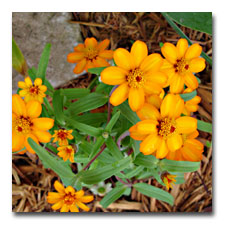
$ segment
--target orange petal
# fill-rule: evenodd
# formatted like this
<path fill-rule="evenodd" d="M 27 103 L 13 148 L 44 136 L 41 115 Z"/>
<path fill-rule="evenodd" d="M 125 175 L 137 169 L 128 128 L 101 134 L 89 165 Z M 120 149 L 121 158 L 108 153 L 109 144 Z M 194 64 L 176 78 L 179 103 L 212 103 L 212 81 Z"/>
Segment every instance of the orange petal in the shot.
<path fill-rule="evenodd" d="M 33 139 L 33 141 L 35 141 L 38 145 L 38 139 L 32 134 L 27 134 L 25 138 L 25 140 L 24 144 L 26 148 L 29 152 L 34 154 L 35 152 L 31 147 L 28 142 L 28 139 L 29 137 Z"/>
<path fill-rule="evenodd" d="M 192 89 L 195 90 L 198 86 L 198 81 L 196 77 L 191 73 L 187 73 L 186 75 L 185 73 L 184 80 L 186 86 L 187 84 L 187 87 Z"/>
<path fill-rule="evenodd" d="M 138 132 L 137 130 L 137 126 L 135 125 L 133 126 L 129 129 L 129 130 L 131 138 L 135 139 L 136 140 L 144 140 L 147 136 L 148 135 L 143 135 Z"/>
<path fill-rule="evenodd" d="M 137 41 L 136 40 L 132 46 L 131 50 L 131 54 L 133 55 L 135 66 L 136 68 L 140 66 L 141 62 L 147 57 L 148 53 L 147 45 L 143 42 L 138 40 Z"/>
<path fill-rule="evenodd" d="M 81 43 L 79 44 L 78 45 L 74 47 L 74 51 L 80 51 L 84 50 L 84 44 Z"/>
<path fill-rule="evenodd" d="M 157 148 L 160 140 L 159 136 L 156 134 L 151 134 L 141 142 L 140 147 L 140 152 L 141 152 L 145 155 L 149 155 L 156 151 Z"/>
<path fill-rule="evenodd" d="M 115 53 L 111 50 L 105 50 L 101 52 L 100 51 L 99 56 L 106 59 L 110 59 L 109 60 L 113 58 L 113 53 Z"/>
<path fill-rule="evenodd" d="M 97 48 L 99 51 L 103 51 L 104 50 L 109 46 L 110 42 L 110 40 L 108 39 L 106 39 L 102 41 L 98 44 Z"/>
<path fill-rule="evenodd" d="M 80 190 L 76 192 L 76 198 L 79 199 L 84 196 L 84 191 L 82 190 Z"/>
<path fill-rule="evenodd" d="M 77 201 L 76 204 L 79 208 L 83 209 L 83 210 L 88 212 L 90 210 L 89 207 L 86 206 L 86 205 L 79 201 Z"/>
<path fill-rule="evenodd" d="M 22 81 L 19 81 L 18 83 L 18 87 L 22 89 L 26 89 L 27 87 L 26 83 Z"/>
<path fill-rule="evenodd" d="M 171 78 L 170 83 L 170 92 L 173 93 L 181 93 L 183 91 L 184 87 L 184 78 L 180 75 L 176 74 L 172 77 L 174 78 Z"/>
<path fill-rule="evenodd" d="M 161 139 L 156 152 L 156 158 L 163 159 L 161 158 L 165 158 L 169 151 L 169 150 L 167 146 L 166 142 L 163 138 Z"/>
<path fill-rule="evenodd" d="M 114 56 L 114 60 L 116 64 L 116 65 L 128 71 L 134 68 L 135 67 L 134 60 L 132 56 L 126 49 L 120 48 L 114 51 L 114 53 L 113 58 Z"/>
<path fill-rule="evenodd" d="M 70 208 L 69 205 L 65 204 L 64 203 L 60 211 L 61 212 L 68 212 Z"/>
<path fill-rule="evenodd" d="M 176 120 L 177 128 L 179 133 L 189 134 L 190 133 L 194 132 L 197 128 L 197 119 L 196 119 L 192 117 L 187 116 L 183 116 L 177 119 Z"/>
<path fill-rule="evenodd" d="M 159 72 L 151 72 L 147 74 L 146 75 L 146 79 L 150 82 L 156 83 L 162 85 L 162 86 L 166 84 L 167 82 L 168 77 L 167 76 L 165 73 Z"/>
<path fill-rule="evenodd" d="M 54 124 L 54 120 L 50 118 L 36 118 L 32 120 L 34 128 L 37 129 L 41 130 L 45 130 L 45 131 L 50 129 L 52 128 Z"/>
<path fill-rule="evenodd" d="M 158 110 L 155 106 L 151 105 L 152 104 L 145 103 L 141 109 L 136 112 L 139 118 L 142 120 L 150 119 L 159 120 L 161 116 L 160 115 L 159 111 Z"/>
<path fill-rule="evenodd" d="M 52 137 L 50 133 L 46 131 L 37 130 L 33 130 L 32 132 L 37 138 L 39 142 L 47 143 L 50 142 L 51 138 Z"/>
<path fill-rule="evenodd" d="M 110 66 L 110 64 L 103 58 L 98 56 L 96 59 L 96 60 L 93 61 L 94 67 L 101 67 Z"/>
<path fill-rule="evenodd" d="M 187 49 L 187 50 L 184 57 L 186 58 L 184 59 L 190 60 L 192 59 L 200 56 L 202 51 L 202 47 L 198 44 L 196 43 L 192 45 Z"/>
<path fill-rule="evenodd" d="M 57 210 L 61 208 L 63 205 L 63 201 L 62 200 L 58 202 L 57 202 L 53 205 L 50 207 L 54 210 Z"/>
<path fill-rule="evenodd" d="M 54 183 L 54 186 L 56 190 L 60 193 L 65 193 L 64 188 L 64 187 L 60 182 L 56 180 Z"/>
<path fill-rule="evenodd" d="M 69 53 L 67 56 L 67 61 L 70 63 L 77 63 L 83 59 L 84 57 L 84 53 L 82 52 L 72 52 L 74 53 Z"/>
<path fill-rule="evenodd" d="M 145 81 L 144 88 L 145 93 L 150 94 L 157 94 L 159 95 L 162 91 L 163 90 L 161 85 L 159 85 L 159 84 L 147 81 L 146 83 Z"/>
<path fill-rule="evenodd" d="M 137 111 L 138 110 L 144 105 L 145 97 L 145 96 L 143 88 L 130 88 L 129 93 L 128 102 L 130 107 L 133 111 Z"/>
<path fill-rule="evenodd" d="M 42 85 L 42 79 L 38 78 L 36 78 L 34 82 L 34 85 L 38 86 Z"/>
<path fill-rule="evenodd" d="M 88 203 L 94 200 L 94 197 L 92 196 L 84 196 L 79 199 L 79 200 L 84 203 Z"/>
<path fill-rule="evenodd" d="M 148 135 L 146 134 L 156 133 L 157 131 L 156 127 L 158 124 L 157 120 L 151 119 L 147 119 L 149 120 L 146 120 L 139 122 L 135 125 L 137 125 L 137 132 L 139 132 L 141 134 Z"/>
<path fill-rule="evenodd" d="M 171 135 L 171 136 L 167 138 L 167 146 L 169 149 L 169 150 L 173 152 L 181 148 L 181 147 L 183 143 L 183 142 L 182 138 L 180 134 L 175 134 Z"/>
<path fill-rule="evenodd" d="M 26 77 L 24 81 L 25 81 L 27 87 L 29 87 L 33 85 L 32 82 L 31 78 L 29 76 L 27 77 Z"/>
<path fill-rule="evenodd" d="M 186 39 L 182 38 L 177 42 L 176 48 L 177 48 L 178 59 L 179 58 L 180 60 L 183 56 L 184 58 L 184 55 L 186 52 L 188 48 L 188 41 Z"/>
<path fill-rule="evenodd" d="M 24 146 L 24 143 L 25 139 L 24 135 L 20 134 L 15 133 L 17 132 L 12 132 L 12 150 L 13 152 L 21 150 Z"/>
<path fill-rule="evenodd" d="M 96 39 L 93 37 L 89 38 L 86 38 L 84 44 L 86 48 L 92 48 L 92 49 L 97 47 L 98 43 Z"/>
<path fill-rule="evenodd" d="M 87 61 L 85 58 L 83 59 L 82 60 L 78 62 L 73 71 L 75 74 L 79 74 L 84 71 Z"/>
<path fill-rule="evenodd" d="M 205 68 L 206 67 L 205 60 L 204 58 L 195 58 L 191 60 L 189 64 L 189 70 L 192 72 L 197 73 L 203 71 Z"/>
<path fill-rule="evenodd" d="M 129 87 L 127 83 L 124 83 L 122 84 L 114 90 L 110 98 L 110 103 L 114 106 L 120 105 L 122 103 L 128 98 L 129 91 Z"/>
<path fill-rule="evenodd" d="M 154 106 L 158 109 L 160 108 L 162 101 L 163 96 L 162 98 L 156 94 L 151 94 L 153 95 L 146 96 L 146 103 L 148 103 Z M 164 92 L 163 95 L 164 97 Z"/>
<path fill-rule="evenodd" d="M 42 111 L 42 107 L 40 103 L 40 102 L 33 100 L 29 101 L 26 105 L 27 112 L 27 116 L 29 116 L 31 118 L 35 118 L 39 117 Z"/>
<path fill-rule="evenodd" d="M 154 54 L 151 54 L 145 58 L 142 62 L 140 66 L 140 69 L 145 72 L 155 72 L 159 70 L 163 63 L 163 59 L 160 54 L 156 53 L 152 53 Z"/>
<path fill-rule="evenodd" d="M 79 212 L 79 210 L 75 204 L 72 204 L 70 207 L 70 211 L 73 212 Z"/>
<path fill-rule="evenodd" d="M 195 131 L 187 135 L 188 140 L 189 139 L 193 139 L 199 136 L 199 133 L 196 129 Z"/>
<path fill-rule="evenodd" d="M 12 112 L 16 114 L 18 116 L 22 116 L 20 115 L 26 116 L 26 110 L 25 103 L 22 99 L 18 94 L 14 94 L 12 97 Z"/>
<path fill-rule="evenodd" d="M 169 43 L 164 43 L 163 48 L 162 46 L 161 51 L 163 55 L 170 63 L 175 64 L 178 58 L 178 54 L 177 49 L 173 44 Z"/>

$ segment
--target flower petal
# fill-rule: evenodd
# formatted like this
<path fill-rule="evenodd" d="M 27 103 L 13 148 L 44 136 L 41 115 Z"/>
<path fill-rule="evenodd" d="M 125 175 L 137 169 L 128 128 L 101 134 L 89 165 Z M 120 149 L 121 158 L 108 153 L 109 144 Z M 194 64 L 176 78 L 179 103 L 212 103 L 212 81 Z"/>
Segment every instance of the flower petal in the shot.
<path fill-rule="evenodd" d="M 166 155 L 168 154 L 169 150 L 167 146 L 166 141 L 162 138 L 160 143 L 157 149 L 156 154 L 156 158 L 160 159 L 165 158 Z"/>
<path fill-rule="evenodd" d="M 177 49 L 173 44 L 169 43 L 164 43 L 163 48 L 162 46 L 161 51 L 163 55 L 170 63 L 175 64 L 178 58 L 178 54 Z"/>
<path fill-rule="evenodd" d="M 29 76 L 27 77 L 26 77 L 24 81 L 25 81 L 27 87 L 29 87 L 33 85 L 32 82 L 31 78 Z"/>
<path fill-rule="evenodd" d="M 151 82 L 147 81 L 146 83 L 145 81 L 144 88 L 145 93 L 150 94 L 157 94 L 159 95 L 163 90 L 161 86 L 161 85 Z"/>
<path fill-rule="evenodd" d="M 63 201 L 60 201 L 58 202 L 51 206 L 51 207 L 53 210 L 57 210 L 61 208 L 63 205 Z"/>
<path fill-rule="evenodd" d="M 19 91 L 19 95 L 22 97 L 26 96 L 28 94 L 28 90 L 26 88 L 25 90 L 21 90 Z"/>
<path fill-rule="evenodd" d="M 32 133 L 37 137 L 39 142 L 46 143 L 50 142 L 50 141 L 52 137 L 50 133 L 46 131 L 37 130 L 33 130 Z"/>
<path fill-rule="evenodd" d="M 141 152 L 145 155 L 149 155 L 156 151 L 157 148 L 160 140 L 159 136 L 156 134 L 151 134 L 141 142 L 140 147 L 140 152 Z"/>
<path fill-rule="evenodd" d="M 129 130 L 130 134 L 130 137 L 136 140 L 143 140 L 148 136 L 146 135 L 140 134 L 137 130 L 137 125 L 132 126 Z"/>
<path fill-rule="evenodd" d="M 115 53 L 111 50 L 105 50 L 99 53 L 100 58 L 101 57 L 109 60 L 113 58 L 113 53 Z"/>
<path fill-rule="evenodd" d="M 123 83 L 127 81 L 126 80 L 127 71 L 124 70 L 118 67 L 112 66 L 105 68 L 101 73 L 101 81 L 106 84 L 111 85 L 118 85 Z"/>
<path fill-rule="evenodd" d="M 26 105 L 27 112 L 27 116 L 29 116 L 31 118 L 36 118 L 40 116 L 42 111 L 42 107 L 40 103 L 40 102 L 33 100 L 29 101 Z"/>
<path fill-rule="evenodd" d="M 129 87 L 127 83 L 124 83 L 122 84 L 114 90 L 110 98 L 110 103 L 114 106 L 120 105 L 122 103 L 128 98 L 129 92 Z"/>
<path fill-rule="evenodd" d="M 69 209 L 69 205 L 65 204 L 64 203 L 60 211 L 61 212 L 68 212 L 70 208 Z"/>
<path fill-rule="evenodd" d="M 13 152 L 21 150 L 24 146 L 24 143 L 25 139 L 24 135 L 20 134 L 15 133 L 17 132 L 12 132 L 12 150 Z"/>
<path fill-rule="evenodd" d="M 83 202 L 77 201 L 76 204 L 79 208 L 83 209 L 83 210 L 88 212 L 90 210 L 89 207 L 82 203 Z"/>
<path fill-rule="evenodd" d="M 184 80 L 183 76 L 176 74 L 171 78 L 170 83 L 170 92 L 173 93 L 181 93 L 183 91 L 184 87 Z"/>
<path fill-rule="evenodd" d="M 60 193 L 64 194 L 65 193 L 65 189 L 63 185 L 57 180 L 54 182 L 54 188 Z"/>
<path fill-rule="evenodd" d="M 92 48 L 92 49 L 97 47 L 98 43 L 96 39 L 93 37 L 89 38 L 86 38 L 84 44 L 86 48 Z"/>
<path fill-rule="evenodd" d="M 114 55 L 113 55 L 115 63 L 116 63 L 116 65 L 124 69 L 129 71 L 130 70 L 134 68 L 135 67 L 134 60 L 132 56 L 127 50 L 122 48 L 118 48 L 118 49 L 114 51 Z"/>
<path fill-rule="evenodd" d="M 151 94 L 153 95 L 146 96 L 146 103 L 148 103 L 154 106 L 158 109 L 160 108 L 162 102 L 162 98 L 156 94 Z M 161 95 L 164 96 L 164 93 Z"/>
<path fill-rule="evenodd" d="M 168 82 L 167 81 L 168 78 L 166 74 L 162 72 L 151 72 L 147 74 L 146 75 L 146 79 L 151 82 L 159 84 L 163 86 L 164 85 Z"/>
<path fill-rule="evenodd" d="M 84 191 L 82 190 L 80 190 L 75 193 L 77 199 L 79 199 L 84 196 Z"/>
<path fill-rule="evenodd" d="M 202 51 L 202 48 L 199 44 L 195 43 L 196 44 L 192 44 L 187 50 L 184 56 L 185 59 L 190 60 L 192 59 L 200 56 Z"/>
<path fill-rule="evenodd" d="M 84 44 L 81 43 L 79 44 L 78 45 L 74 47 L 74 51 L 80 51 L 84 50 Z"/>
<path fill-rule="evenodd" d="M 79 212 L 79 210 L 75 204 L 72 204 L 70 207 L 70 211 L 73 212 Z"/>
<path fill-rule="evenodd" d="M 67 61 L 70 63 L 77 63 L 83 59 L 84 57 L 84 53 L 82 52 L 71 52 L 73 53 L 69 53 L 67 56 Z"/>
<path fill-rule="evenodd" d="M 141 109 L 136 112 L 139 118 L 142 120 L 150 119 L 159 120 L 161 116 L 160 115 L 159 111 L 158 110 L 155 106 L 151 105 L 152 104 L 145 103 Z"/>
<path fill-rule="evenodd" d="M 22 89 L 26 89 L 27 87 L 26 83 L 22 81 L 19 81 L 18 83 L 18 87 Z"/>
<path fill-rule="evenodd" d="M 186 86 L 187 84 L 187 87 L 192 89 L 195 90 L 198 86 L 198 81 L 196 77 L 191 73 L 187 73 L 186 75 L 185 73 L 184 80 Z"/>
<path fill-rule="evenodd" d="M 97 48 L 99 51 L 103 51 L 104 50 L 109 46 L 110 42 L 110 40 L 108 39 L 106 39 L 102 41 L 98 44 Z"/>
<path fill-rule="evenodd" d="M 196 119 L 192 117 L 187 116 L 183 116 L 176 119 L 177 129 L 179 133 L 189 134 L 190 133 L 194 132 L 197 128 L 197 119 Z"/>
<path fill-rule="evenodd" d="M 189 70 L 192 72 L 197 73 L 203 71 L 205 68 L 206 67 L 205 60 L 204 58 L 195 58 L 191 60 L 189 64 Z"/>
<path fill-rule="evenodd" d="M 148 135 L 146 134 L 156 133 L 157 131 L 156 127 L 158 124 L 157 120 L 151 119 L 147 119 L 149 120 L 146 120 L 139 122 L 135 125 L 137 125 L 137 132 L 139 132 L 141 134 Z"/>
<path fill-rule="evenodd" d="M 93 60 L 94 67 L 103 67 L 110 66 L 110 65 L 104 58 L 97 56 L 96 60 Z"/>
<path fill-rule="evenodd" d="M 48 130 L 52 128 L 54 124 L 54 120 L 50 118 L 36 118 L 32 120 L 34 128 L 36 129 L 43 130 Z"/>
<path fill-rule="evenodd" d="M 186 52 L 188 48 L 188 41 L 186 39 L 182 38 L 177 42 L 176 48 L 177 48 L 178 59 L 182 59 L 180 58 L 184 57 L 184 55 Z"/>
<path fill-rule="evenodd" d="M 167 138 L 167 146 L 169 149 L 169 150 L 173 152 L 181 148 L 181 147 L 183 143 L 183 142 L 182 138 L 180 134 L 175 134 L 171 135 L 171 136 Z"/>
<path fill-rule="evenodd" d="M 27 134 L 25 138 L 25 140 L 24 144 L 26 148 L 29 152 L 34 154 L 35 152 L 31 147 L 28 142 L 28 138 L 32 138 L 34 142 L 35 141 L 38 145 L 38 139 L 32 134 Z"/>
<path fill-rule="evenodd" d="M 42 79 L 40 78 L 36 78 L 34 82 L 34 85 L 38 86 L 42 85 Z"/>
<path fill-rule="evenodd" d="M 130 88 L 129 93 L 128 101 L 130 108 L 134 111 L 136 111 L 140 109 L 144 104 L 145 98 L 144 89 L 142 88 Z"/>
<path fill-rule="evenodd" d="M 88 203 L 94 200 L 94 198 L 91 194 L 90 196 L 84 196 L 79 199 L 80 201 L 84 203 Z"/>
<path fill-rule="evenodd" d="M 85 58 L 83 59 L 82 60 L 78 62 L 73 71 L 75 74 L 79 74 L 84 71 L 87 61 Z"/>
<path fill-rule="evenodd" d="M 131 48 L 131 53 L 133 56 L 136 69 L 138 67 L 139 67 L 144 58 L 146 58 L 148 54 L 148 52 L 147 45 L 143 42 L 138 40 L 136 41 L 135 41 Z"/>
<path fill-rule="evenodd" d="M 145 72 L 155 72 L 159 70 L 163 63 L 163 59 L 160 54 L 156 53 L 152 53 L 154 54 L 151 54 L 145 58 L 142 62 L 140 66 L 140 69 Z"/>
<path fill-rule="evenodd" d="M 20 115 L 26 116 L 26 108 L 25 103 L 22 99 L 18 94 L 14 94 L 12 97 L 12 112 L 16 114 L 18 116 L 22 116 Z"/>

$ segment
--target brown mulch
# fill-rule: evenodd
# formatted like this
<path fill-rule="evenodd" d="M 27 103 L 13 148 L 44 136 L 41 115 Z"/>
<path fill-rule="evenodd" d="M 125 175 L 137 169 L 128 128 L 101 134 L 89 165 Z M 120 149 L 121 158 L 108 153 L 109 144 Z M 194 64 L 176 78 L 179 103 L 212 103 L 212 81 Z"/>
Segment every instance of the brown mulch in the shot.
<path fill-rule="evenodd" d="M 159 43 L 168 41 L 175 44 L 180 37 L 175 32 L 167 23 L 160 13 L 138 13 L 133 12 L 129 13 L 71 13 L 71 26 L 75 23 L 80 24 L 83 38 L 94 36 L 99 41 L 108 38 L 111 42 L 111 50 L 120 47 L 130 49 L 132 42 L 138 39 L 144 41 L 148 45 L 149 53 L 156 52 L 160 52 Z M 179 185 L 175 185 L 171 192 L 175 199 L 175 203 L 172 207 L 166 203 L 144 196 L 133 189 L 130 196 L 124 196 L 111 205 L 107 209 L 103 209 L 99 203 L 101 197 L 95 195 L 95 201 L 89 204 L 92 212 L 185 212 L 212 212 L 212 147 L 205 147 L 212 139 L 212 135 L 204 132 L 200 132 L 199 139 L 205 146 L 203 159 L 201 163 L 201 168 L 196 172 L 185 174 L 186 183 Z M 46 200 L 47 191 L 53 191 L 53 183 L 58 177 L 54 172 L 48 169 L 44 169 L 40 161 L 37 156 L 28 153 L 24 155 L 13 155 L 12 184 L 12 210 L 15 212 L 44 212 L 52 211 L 50 206 Z M 199 109 L 195 114 L 198 118 L 207 122 L 212 122 L 212 70 L 208 64 L 206 69 L 197 75 L 201 80 L 198 90 L 198 94 L 202 99 Z M 212 37 L 206 34 L 179 26 L 184 32 L 194 43 L 198 43 L 203 47 L 203 51 L 212 57 Z M 87 87 L 96 75 L 86 74 L 61 86 L 63 88 Z M 159 187 L 163 187 L 153 179 L 149 179 L 148 183 Z"/>

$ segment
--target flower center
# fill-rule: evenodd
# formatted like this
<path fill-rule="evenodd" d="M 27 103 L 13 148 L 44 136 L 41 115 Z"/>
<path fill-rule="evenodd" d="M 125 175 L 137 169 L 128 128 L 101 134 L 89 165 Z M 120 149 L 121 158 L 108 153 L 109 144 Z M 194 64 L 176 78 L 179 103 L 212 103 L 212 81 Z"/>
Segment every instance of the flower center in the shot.
<path fill-rule="evenodd" d="M 176 128 L 175 121 L 169 118 L 164 118 L 157 122 L 159 122 L 158 126 L 157 124 L 158 134 L 164 138 L 166 138 L 172 134 L 176 131 Z"/>
<path fill-rule="evenodd" d="M 29 117 L 25 117 L 21 116 L 17 118 L 14 123 L 14 128 L 16 132 L 22 134 L 26 134 L 30 133 L 31 129 L 31 127 L 33 124 L 31 121 Z"/>
<path fill-rule="evenodd" d="M 73 153 L 72 152 L 72 149 L 67 147 L 66 149 L 66 153 L 69 154 Z"/>
<path fill-rule="evenodd" d="M 59 131 L 57 135 L 59 139 L 63 139 L 61 140 L 67 139 L 67 133 L 64 131 Z"/>
<path fill-rule="evenodd" d="M 186 60 L 182 58 L 183 59 L 177 60 L 177 62 L 178 63 L 174 64 L 175 72 L 179 73 L 183 73 L 187 72 L 189 68 L 189 64 L 188 64 L 187 60 Z"/>
<path fill-rule="evenodd" d="M 130 87 L 137 88 L 142 87 L 145 82 L 145 77 L 144 79 L 143 72 L 138 68 L 136 68 L 131 70 L 130 69 L 129 73 L 126 78 L 128 83 Z"/>
<path fill-rule="evenodd" d="M 38 95 L 39 91 L 39 87 L 34 85 L 30 87 L 29 91 L 31 94 Z"/>
<path fill-rule="evenodd" d="M 98 55 L 99 51 L 96 49 L 91 48 L 87 48 L 85 52 L 85 57 L 87 60 L 91 60 L 91 62 L 94 58 L 95 60 Z"/>
<path fill-rule="evenodd" d="M 70 193 L 69 193 L 67 194 L 66 194 L 64 198 L 64 202 L 68 205 L 70 205 L 74 203 L 75 199 L 75 195 L 74 195 Z"/>
<path fill-rule="evenodd" d="M 98 193 L 104 194 L 105 192 L 105 188 L 103 187 L 99 187 L 98 189 Z"/>

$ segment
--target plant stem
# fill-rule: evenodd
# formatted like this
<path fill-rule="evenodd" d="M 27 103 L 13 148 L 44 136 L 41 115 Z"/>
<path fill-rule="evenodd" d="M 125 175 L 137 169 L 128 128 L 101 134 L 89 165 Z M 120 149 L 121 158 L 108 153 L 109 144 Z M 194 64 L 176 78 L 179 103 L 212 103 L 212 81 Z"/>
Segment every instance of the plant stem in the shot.
<path fill-rule="evenodd" d="M 115 176 L 117 180 L 128 187 L 132 187 L 132 184 L 131 183 L 127 183 L 122 180 L 122 179 L 116 176 Z"/>
<path fill-rule="evenodd" d="M 192 42 L 183 32 L 172 20 L 167 14 L 168 13 L 162 12 L 161 13 L 167 21 L 171 26 L 181 37 L 186 39 L 191 46 L 192 44 Z M 212 59 L 204 52 L 203 51 L 201 55 L 212 67 Z"/>

